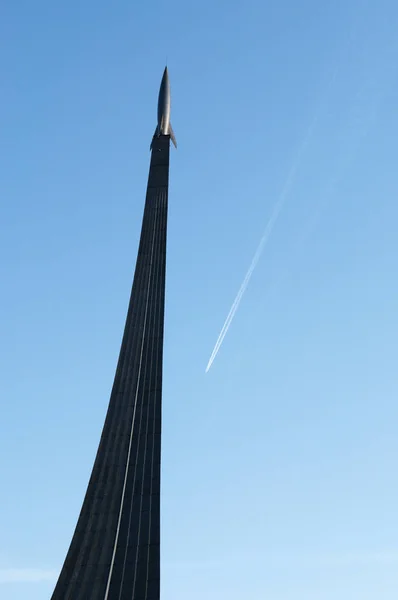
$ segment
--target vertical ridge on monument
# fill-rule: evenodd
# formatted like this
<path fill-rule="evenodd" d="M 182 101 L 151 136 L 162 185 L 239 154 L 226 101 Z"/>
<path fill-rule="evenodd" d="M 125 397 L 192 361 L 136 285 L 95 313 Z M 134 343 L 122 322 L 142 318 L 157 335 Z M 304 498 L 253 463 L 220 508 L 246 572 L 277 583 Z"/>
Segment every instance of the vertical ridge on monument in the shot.
<path fill-rule="evenodd" d="M 161 83 L 158 104 L 158 123 L 151 143 L 151 158 L 143 220 L 137 260 L 123 338 L 108 410 L 91 476 L 75 531 L 51 600 L 160 600 L 160 489 L 162 381 L 168 191 L 170 138 L 176 146 L 175 138 L 170 122 L 170 85 L 166 66 Z"/>

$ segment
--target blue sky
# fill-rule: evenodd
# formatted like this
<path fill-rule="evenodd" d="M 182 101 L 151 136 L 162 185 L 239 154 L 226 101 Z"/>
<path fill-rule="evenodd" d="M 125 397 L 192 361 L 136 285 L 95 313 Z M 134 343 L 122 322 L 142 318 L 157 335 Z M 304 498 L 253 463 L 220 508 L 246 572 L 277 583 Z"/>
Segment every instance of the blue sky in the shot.
<path fill-rule="evenodd" d="M 104 1 L 4 0 L 0 20 L 0 164 L 2 308 L 0 322 L 3 415 L 0 424 L 1 507 L 0 516 L 0 598 L 7 600 L 48 599 L 69 545 L 96 452 L 118 356 L 138 244 L 159 83 L 167 59 L 172 89 L 172 121 L 180 148 L 171 155 L 164 396 L 162 551 L 162 600 L 194 600 L 396 600 L 398 593 L 397 375 L 396 366 L 398 330 L 397 236 L 398 8 L 393 0 L 280 1 L 152 2 Z M 285 188 L 284 204 L 232 324 L 208 375 L 204 371 L 214 344 L 266 226 Z"/>

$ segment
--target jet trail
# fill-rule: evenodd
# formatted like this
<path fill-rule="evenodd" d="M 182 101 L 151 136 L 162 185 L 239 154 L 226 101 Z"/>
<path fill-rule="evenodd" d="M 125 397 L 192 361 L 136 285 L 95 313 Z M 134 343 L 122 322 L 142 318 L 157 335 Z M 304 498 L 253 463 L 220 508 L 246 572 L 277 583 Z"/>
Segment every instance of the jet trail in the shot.
<path fill-rule="evenodd" d="M 209 360 L 205 372 L 207 373 L 211 367 L 216 357 L 231 324 L 238 309 L 243 296 L 248 286 L 253 273 L 257 265 L 266 244 L 270 236 L 288 195 L 303 154 L 312 136 L 318 120 L 318 115 L 317 113 L 310 125 L 301 145 L 298 150 L 295 158 L 289 172 L 281 193 L 274 207 L 270 218 L 267 224 L 262 237 L 259 243 L 248 270 L 241 285 L 221 330 Z"/>

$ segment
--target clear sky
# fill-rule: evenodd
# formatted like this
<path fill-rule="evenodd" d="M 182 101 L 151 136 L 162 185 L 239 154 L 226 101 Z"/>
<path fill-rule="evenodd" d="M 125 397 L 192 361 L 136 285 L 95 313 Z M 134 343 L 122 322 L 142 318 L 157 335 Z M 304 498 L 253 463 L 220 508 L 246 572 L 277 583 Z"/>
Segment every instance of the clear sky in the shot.
<path fill-rule="evenodd" d="M 397 153 L 398 125 L 398 6 L 395 0 L 227 0 L 133 2 L 126 0 L 2 0 L 0 11 L 0 118 L 1 290 L 0 345 L 2 417 L 0 421 L 0 600 L 48 600 L 69 545 L 91 471 L 110 394 L 125 319 L 140 230 L 158 90 L 164 65 L 168 61 L 172 90 L 172 121 L 179 146 L 171 155 L 164 387 L 162 550 L 162 600 L 395 600 L 398 596 L 398 392 L 397 361 L 398 319 Z M 258 244 L 284 189 L 284 204 L 230 328 L 210 371 L 205 375 L 207 361 Z"/>

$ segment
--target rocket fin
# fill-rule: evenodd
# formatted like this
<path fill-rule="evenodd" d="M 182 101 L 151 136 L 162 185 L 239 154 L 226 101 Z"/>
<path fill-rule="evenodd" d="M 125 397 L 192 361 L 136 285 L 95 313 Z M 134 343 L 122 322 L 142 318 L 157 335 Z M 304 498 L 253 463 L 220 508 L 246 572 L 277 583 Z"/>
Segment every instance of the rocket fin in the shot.
<path fill-rule="evenodd" d="M 177 144 L 175 136 L 171 123 L 169 125 L 169 131 L 170 137 L 175 147 L 176 148 L 177 148 Z"/>

